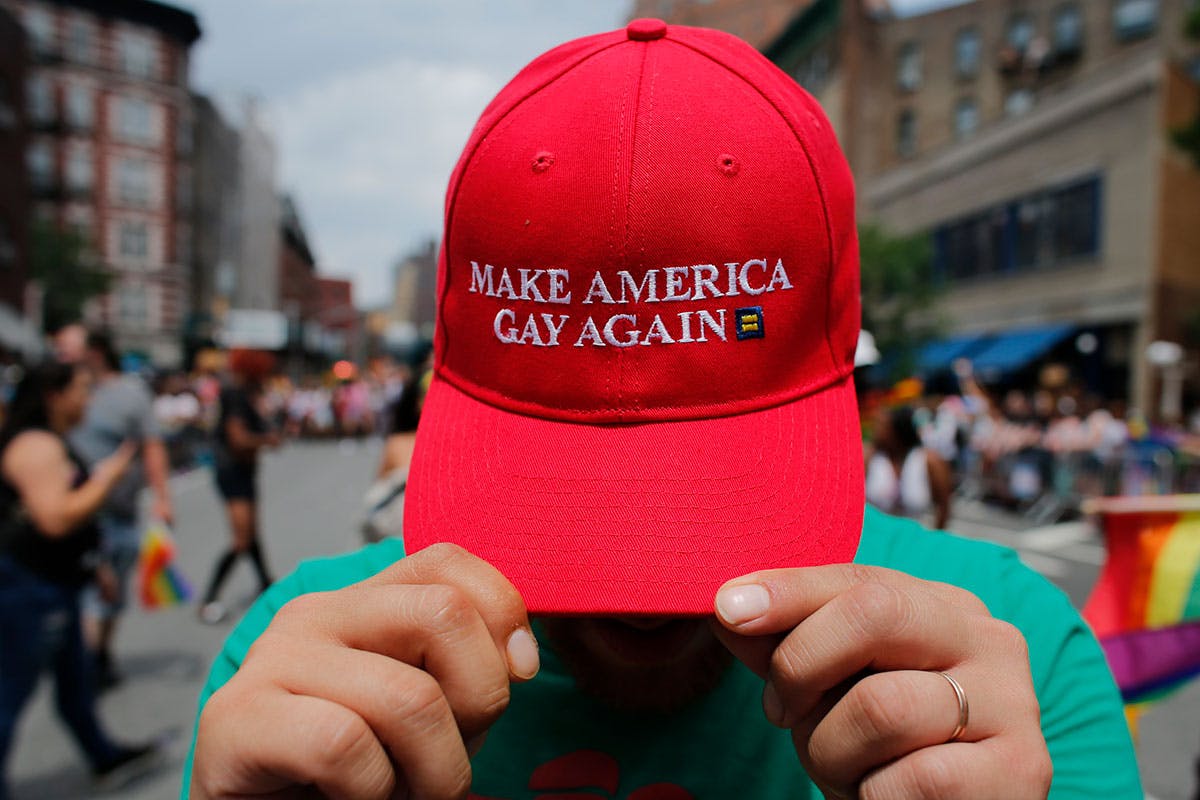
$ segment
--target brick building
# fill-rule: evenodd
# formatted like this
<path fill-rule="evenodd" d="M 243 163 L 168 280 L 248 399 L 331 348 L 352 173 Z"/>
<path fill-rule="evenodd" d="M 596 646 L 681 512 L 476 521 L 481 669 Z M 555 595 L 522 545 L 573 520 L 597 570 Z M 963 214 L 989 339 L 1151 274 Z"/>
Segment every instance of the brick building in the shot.
<path fill-rule="evenodd" d="M 31 129 L 26 151 L 36 217 L 79 230 L 114 273 L 114 290 L 94 304 L 91 322 L 112 329 L 121 348 L 140 352 L 158 365 L 177 365 L 182 359 L 180 332 L 188 312 L 189 284 L 192 126 L 188 82 L 189 49 L 201 32 L 191 12 L 149 0 L 126 0 L 120 4 L 95 0 L 6 0 L 3 4 L 23 20 L 31 52 L 25 100 Z"/>
<path fill-rule="evenodd" d="M 348 279 L 316 276 L 315 280 L 318 309 L 316 319 L 308 328 L 316 335 L 310 335 L 310 349 L 322 351 L 332 357 L 352 357 L 358 349 L 362 314 L 354 307 L 353 294 L 353 282 Z M 315 339 L 320 339 L 320 347 L 314 347 Z"/>

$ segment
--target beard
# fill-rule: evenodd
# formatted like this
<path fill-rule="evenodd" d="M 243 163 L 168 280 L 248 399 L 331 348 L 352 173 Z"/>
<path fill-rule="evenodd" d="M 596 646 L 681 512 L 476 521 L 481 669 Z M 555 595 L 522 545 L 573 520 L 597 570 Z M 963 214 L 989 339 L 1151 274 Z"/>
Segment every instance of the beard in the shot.
<path fill-rule="evenodd" d="M 663 621 L 605 618 L 546 618 L 543 622 L 547 643 L 560 658 L 580 691 L 617 710 L 635 712 L 670 713 L 688 705 L 714 690 L 732 663 L 734 657 L 711 632 L 708 621 L 703 619 L 682 619 Z"/>

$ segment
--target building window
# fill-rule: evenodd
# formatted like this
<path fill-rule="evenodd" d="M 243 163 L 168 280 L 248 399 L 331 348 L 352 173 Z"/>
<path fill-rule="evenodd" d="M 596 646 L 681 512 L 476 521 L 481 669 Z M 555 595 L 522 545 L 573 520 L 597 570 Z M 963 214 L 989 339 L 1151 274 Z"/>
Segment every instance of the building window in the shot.
<path fill-rule="evenodd" d="M 1005 113 L 1010 116 L 1020 116 L 1029 112 L 1032 108 L 1034 104 L 1034 96 L 1031 90 L 1023 88 L 1014 91 L 1009 94 L 1005 101 Z"/>
<path fill-rule="evenodd" d="M 94 93 L 92 87 L 86 84 L 78 83 L 73 83 L 68 86 L 66 96 L 66 115 L 69 126 L 79 130 L 89 130 L 93 127 L 95 113 L 94 104 Z"/>
<path fill-rule="evenodd" d="M 122 222 L 119 227 L 118 252 L 122 258 L 143 261 L 148 257 L 149 249 L 147 224 L 139 222 Z"/>
<path fill-rule="evenodd" d="M 917 144 L 916 115 L 912 109 L 904 109 L 900 114 L 897 121 L 896 142 L 896 149 L 899 156 L 906 158 L 913 156 L 916 152 Z"/>
<path fill-rule="evenodd" d="M 117 200 L 123 204 L 142 207 L 149 207 L 151 198 L 150 171 L 148 162 L 132 159 L 121 159 L 117 164 Z"/>
<path fill-rule="evenodd" d="M 154 108 L 151 103 L 141 99 L 126 97 L 117 100 L 115 122 L 117 135 L 123 140 L 134 143 L 147 144 L 153 144 L 156 140 L 156 133 L 154 125 Z"/>
<path fill-rule="evenodd" d="M 92 191 L 94 178 L 93 160 L 90 146 L 76 142 L 69 148 L 66 166 L 66 181 L 68 189 L 72 192 L 78 194 L 87 194 Z"/>
<path fill-rule="evenodd" d="M 1125 41 L 1150 35 L 1156 30 L 1158 21 L 1159 4 L 1158 0 L 1116 0 L 1113 13 L 1114 29 L 1115 37 L 1120 41 Z"/>
<path fill-rule="evenodd" d="M 28 35 L 32 51 L 36 55 L 46 55 L 56 53 L 55 40 L 55 22 L 53 17 L 47 9 L 37 6 L 30 5 L 25 8 L 24 15 L 24 26 Z"/>
<path fill-rule="evenodd" d="M 146 287 L 139 283 L 123 283 L 117 293 L 117 306 L 118 318 L 123 326 L 135 329 L 144 329 L 149 322 L 148 295 Z"/>
<path fill-rule="evenodd" d="M 96 61 L 96 45 L 94 28 L 90 20 L 79 16 L 72 16 L 67 23 L 67 34 L 66 53 L 69 58 L 86 65 L 94 65 Z"/>
<path fill-rule="evenodd" d="M 975 132 L 979 123 L 978 103 L 972 98 L 962 98 L 956 103 L 954 111 L 954 132 L 957 139 L 966 139 Z"/>
<path fill-rule="evenodd" d="M 1072 3 L 1060 7 L 1055 13 L 1053 26 L 1054 46 L 1054 52 L 1060 56 L 1077 55 L 1083 48 L 1083 19 L 1081 11 L 1078 5 Z"/>
<path fill-rule="evenodd" d="M 193 123 L 191 115 L 185 109 L 180 109 L 176 114 L 176 152 L 180 155 L 190 155 L 194 149 Z"/>
<path fill-rule="evenodd" d="M 118 34 L 117 47 L 120 69 L 127 74 L 135 77 L 152 79 L 157 77 L 157 56 L 154 39 L 139 33 L 125 29 Z"/>
<path fill-rule="evenodd" d="M 53 84 L 47 76 L 36 74 L 28 78 L 26 87 L 27 95 L 27 110 L 32 123 L 42 125 L 52 123 L 56 117 L 54 90 Z"/>
<path fill-rule="evenodd" d="M 955 41 L 955 63 L 957 76 L 965 78 L 973 77 L 978 73 L 980 61 L 981 44 L 979 31 L 975 28 L 967 28 L 958 32 Z"/>
<path fill-rule="evenodd" d="M 812 94 L 817 94 L 825 87 L 832 73 L 832 57 L 828 47 L 821 47 L 807 55 L 800 60 L 793 72 L 793 76 L 799 85 Z"/>
<path fill-rule="evenodd" d="M 942 279 L 959 280 L 1001 273 L 1007 260 L 1007 232 L 1008 224 L 1006 208 L 986 210 L 942 227 L 935 232 L 935 270 Z"/>
<path fill-rule="evenodd" d="M 1027 14 L 1018 14 L 1010 18 L 1006 34 L 1006 40 L 1008 45 L 1019 52 L 1023 52 L 1033 39 L 1035 33 L 1033 19 Z"/>
<path fill-rule="evenodd" d="M 1099 250 L 1099 236 L 1100 187 L 1098 179 L 1092 179 L 1061 189 L 1051 195 L 1055 204 L 1055 224 L 1052 235 L 1053 239 L 1052 255 L 1057 261 L 1094 256 Z"/>
<path fill-rule="evenodd" d="M 921 52 L 919 45 L 915 42 L 905 42 L 900 49 L 897 62 L 897 84 L 903 91 L 914 91 L 920 88 L 922 77 Z"/>
<path fill-rule="evenodd" d="M 189 213 L 192 207 L 193 185 L 192 176 L 190 171 L 186 169 L 180 169 L 177 174 L 176 195 L 175 199 L 176 209 L 177 213 Z"/>
<path fill-rule="evenodd" d="M 53 187 L 55 179 L 55 159 L 54 150 L 50 142 L 44 141 L 38 141 L 29 145 L 26 155 L 30 182 L 33 189 L 38 190 L 46 190 Z"/>
<path fill-rule="evenodd" d="M 996 274 L 1025 272 L 1063 266 L 1085 258 L 1093 258 L 1099 253 L 1100 195 L 1100 178 L 1094 177 L 1078 182 L 1020 197 L 942 226 L 934 234 L 936 268 L 939 274 L 948 279 L 967 279 Z"/>

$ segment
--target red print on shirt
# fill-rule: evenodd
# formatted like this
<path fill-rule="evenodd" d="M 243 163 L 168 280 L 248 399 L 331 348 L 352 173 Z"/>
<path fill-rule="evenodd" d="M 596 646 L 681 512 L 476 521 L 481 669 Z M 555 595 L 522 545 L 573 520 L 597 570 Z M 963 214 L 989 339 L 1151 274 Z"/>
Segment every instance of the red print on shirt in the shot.
<path fill-rule="evenodd" d="M 539 793 L 533 800 L 620 800 L 615 796 L 619 785 L 619 765 L 612 756 L 595 750 L 579 750 L 554 759 L 536 768 L 530 778 L 529 789 Z M 634 789 L 624 800 L 694 800 L 691 793 L 675 784 L 656 783 Z M 467 800 L 501 800 L 471 793 Z"/>

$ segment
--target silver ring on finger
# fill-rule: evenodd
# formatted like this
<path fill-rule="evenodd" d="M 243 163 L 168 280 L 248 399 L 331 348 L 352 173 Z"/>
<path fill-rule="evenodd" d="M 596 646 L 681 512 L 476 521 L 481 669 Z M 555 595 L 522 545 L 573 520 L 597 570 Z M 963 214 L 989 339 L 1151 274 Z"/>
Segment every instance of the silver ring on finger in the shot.
<path fill-rule="evenodd" d="M 964 733 L 969 721 L 969 704 L 964 690 L 957 680 L 946 672 L 938 672 L 951 686 L 955 694 L 958 705 L 958 717 L 955 729 L 946 741 L 950 743 L 959 741 Z"/>

